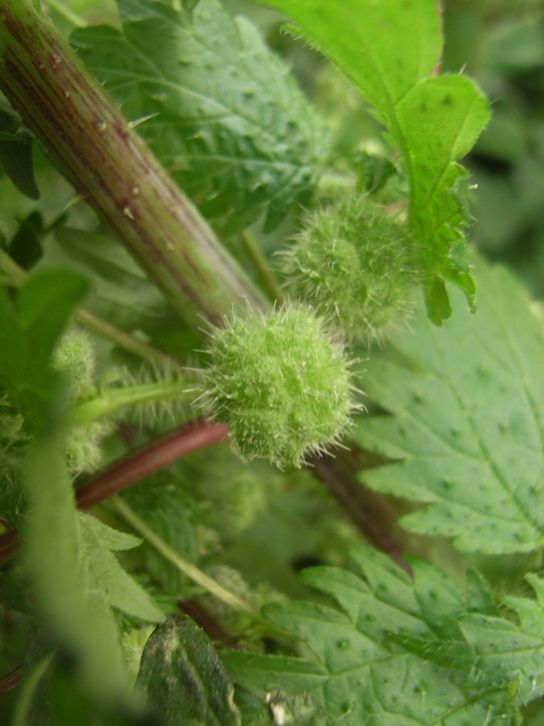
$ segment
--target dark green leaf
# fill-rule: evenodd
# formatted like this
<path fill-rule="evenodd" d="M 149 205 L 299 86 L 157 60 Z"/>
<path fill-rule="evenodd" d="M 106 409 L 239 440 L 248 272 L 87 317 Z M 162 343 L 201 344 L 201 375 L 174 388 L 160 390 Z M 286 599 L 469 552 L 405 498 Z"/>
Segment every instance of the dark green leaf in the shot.
<path fill-rule="evenodd" d="M 38 212 L 32 212 L 22 221 L 17 232 L 10 242 L 8 248 L 10 256 L 16 263 L 26 270 L 32 268 L 37 261 L 42 257 L 43 253 L 42 241 L 47 231 L 44 227 L 42 215 Z"/>
<path fill-rule="evenodd" d="M 18 117 L 13 112 L 0 109 L 0 162 L 14 185 L 24 194 L 32 199 L 39 199 L 39 191 L 34 180 L 32 160 L 32 138 L 29 133 L 24 130 Z"/>
<path fill-rule="evenodd" d="M 526 293 L 509 273 L 499 268 L 488 268 L 478 261 L 478 280 L 481 292 L 480 310 L 475 316 L 464 310 L 461 299 L 452 318 L 440 330 L 430 326 L 421 307 L 410 329 L 398 332 L 389 352 L 374 356 L 368 363 L 364 386 L 370 398 L 393 416 L 360 417 L 355 437 L 361 446 L 399 462 L 360 474 L 365 484 L 380 491 L 429 503 L 428 507 L 404 517 L 401 524 L 417 532 L 452 537 L 458 549 L 491 553 L 522 552 L 540 548 L 544 542 L 544 491 L 541 484 L 544 456 L 544 342 L 539 322 L 533 316 Z"/>
<path fill-rule="evenodd" d="M 142 658 L 138 681 L 146 690 L 148 705 L 154 708 L 166 726 L 240 726 L 240 713 L 233 702 L 233 686 L 208 637 L 188 616 L 171 617 L 163 624 L 157 627 L 147 642 Z"/>
<path fill-rule="evenodd" d="M 119 5 L 123 23 L 123 33 L 108 27 L 87 28 L 74 33 L 72 40 L 80 55 L 106 85 L 131 120 L 145 119 L 138 130 L 179 184 L 195 201 L 207 217 L 228 219 L 228 230 L 244 228 L 265 212 L 268 230 L 276 226 L 294 203 L 307 197 L 315 181 L 319 164 L 327 152 L 323 128 L 282 61 L 267 50 L 255 27 L 246 18 L 232 19 L 216 0 L 201 0 L 189 19 L 163 3 L 146 0 L 120 0 Z"/>

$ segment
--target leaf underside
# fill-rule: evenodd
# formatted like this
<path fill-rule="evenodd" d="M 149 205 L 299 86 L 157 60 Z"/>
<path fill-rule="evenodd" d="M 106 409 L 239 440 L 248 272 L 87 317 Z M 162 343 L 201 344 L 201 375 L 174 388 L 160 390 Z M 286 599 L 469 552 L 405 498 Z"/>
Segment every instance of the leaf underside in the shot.
<path fill-rule="evenodd" d="M 360 474 L 365 485 L 381 492 L 429 504 L 424 508 L 401 519 L 402 526 L 423 534 L 452 537 L 454 545 L 461 550 L 495 554 L 529 551 L 541 547 L 544 542 L 544 343 L 539 321 L 533 316 L 526 292 L 506 270 L 478 263 L 477 277 L 482 296 L 478 313 L 472 316 L 459 299 L 453 316 L 441 329 L 429 325 L 421 305 L 409 328 L 398 332 L 388 350 L 374 355 L 368 363 L 363 387 L 371 399 L 391 415 L 360 417 L 354 437 L 361 447 L 397 461 L 393 464 Z"/>

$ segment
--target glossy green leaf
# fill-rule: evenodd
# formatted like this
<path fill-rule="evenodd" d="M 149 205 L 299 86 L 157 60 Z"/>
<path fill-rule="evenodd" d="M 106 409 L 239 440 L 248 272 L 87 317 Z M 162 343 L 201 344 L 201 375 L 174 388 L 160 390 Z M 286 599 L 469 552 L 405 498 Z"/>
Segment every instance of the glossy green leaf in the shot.
<path fill-rule="evenodd" d="M 469 151 L 488 121 L 489 109 L 487 99 L 471 80 L 461 76 L 429 77 L 438 63 L 442 42 L 436 3 L 426 0 L 390 0 L 382 2 L 354 0 L 332 3 L 327 0 L 262 0 L 267 4 L 281 10 L 297 24 L 295 32 L 319 48 L 344 71 L 387 128 L 389 137 L 400 150 L 411 189 L 409 220 L 426 280 L 426 297 L 429 314 L 434 323 L 441 324 L 451 313 L 443 280 L 450 280 L 464 291 L 471 306 L 475 304 L 475 289 L 463 253 L 463 230 L 469 223 L 467 185 L 460 182 L 468 174 L 454 162 Z"/>
<path fill-rule="evenodd" d="M 233 700 L 233 686 L 207 635 L 187 616 L 170 617 L 164 624 L 158 626 L 148 640 L 142 658 L 138 683 L 146 689 L 148 705 L 152 707 L 166 726 L 241 726 L 240 714 Z"/>
<path fill-rule="evenodd" d="M 307 197 L 315 181 L 319 164 L 327 152 L 322 126 L 283 62 L 267 49 L 254 26 L 244 18 L 232 19 L 217 0 L 202 0 L 188 18 L 162 3 L 148 0 L 119 0 L 123 32 L 104 26 L 79 30 L 71 38 L 81 56 L 107 87 L 130 120 L 143 119 L 138 130 L 179 184 L 195 201 L 207 217 L 228 219 L 229 231 L 244 228 L 264 213 L 267 217 L 267 228 L 275 227 L 293 204 Z"/>
<path fill-rule="evenodd" d="M 221 656 L 235 682 L 262 698 L 267 691 L 278 689 L 294 694 L 306 691 L 322 704 L 335 720 L 347 726 L 409 726 L 485 724 L 488 714 L 504 717 L 502 723 L 514 726 L 516 717 L 509 689 L 511 671 L 505 675 L 499 672 L 492 684 L 486 676 L 481 684 L 476 676 L 477 661 L 458 624 L 458 620 L 478 607 L 472 598 L 467 599 L 453 582 L 434 566 L 415 557 L 409 560 L 414 573 L 414 581 L 386 556 L 370 548 L 359 547 L 352 552 L 357 572 L 331 567 L 317 567 L 303 572 L 304 581 L 336 601 L 341 610 L 319 604 L 300 601 L 277 603 L 265 607 L 263 612 L 266 618 L 302 639 L 314 654 L 313 659 L 280 658 L 225 650 Z M 407 652 L 397 641 L 408 636 L 430 645 L 438 642 L 450 664 L 453 649 L 464 658 L 464 670 L 447 669 L 421 655 Z M 475 678 L 465 679 L 472 667 Z"/>
<path fill-rule="evenodd" d="M 426 507 L 401 519 L 404 527 L 425 534 L 452 537 L 458 549 L 496 554 L 535 550 L 544 544 L 544 492 L 542 481 L 544 458 L 544 342 L 539 321 L 533 316 L 526 291 L 502 268 L 489 268 L 479 261 L 477 277 L 482 297 L 478 314 L 472 316 L 458 299 L 453 317 L 440 329 L 430 326 L 421 307 L 409 329 L 397 332 L 389 351 L 374 356 L 368 363 L 364 387 L 370 398 L 391 415 L 359 418 L 355 437 L 360 446 L 395 460 L 391 465 L 360 473 L 363 483 L 381 492 L 429 503 Z"/>

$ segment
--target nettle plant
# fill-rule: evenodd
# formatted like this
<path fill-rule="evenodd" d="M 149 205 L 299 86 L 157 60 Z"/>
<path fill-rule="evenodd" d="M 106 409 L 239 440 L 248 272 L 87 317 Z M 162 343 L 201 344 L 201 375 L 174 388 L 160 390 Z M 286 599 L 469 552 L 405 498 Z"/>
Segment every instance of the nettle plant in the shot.
<path fill-rule="evenodd" d="M 313 102 L 301 91 L 287 63 L 269 49 L 251 20 L 230 15 L 218 0 L 184 1 L 118 0 L 115 26 L 90 25 L 56 2 L 48 6 L 63 36 L 42 10 L 26 0 L 0 0 L 0 159 L 3 163 L 0 322 L 0 444 L 3 641 L 2 715 L 14 724 L 329 724 L 383 726 L 539 723 L 544 685 L 544 581 L 539 573 L 544 535 L 544 347 L 542 318 L 522 286 L 505 269 L 491 267 L 467 248 L 469 173 L 456 161 L 468 153 L 489 120 L 488 100 L 464 75 L 440 75 L 441 17 L 435 0 L 270 0 L 265 4 L 284 14 L 307 66 L 314 64 Z M 255 17 L 276 22 L 280 15 L 255 5 Z"/>

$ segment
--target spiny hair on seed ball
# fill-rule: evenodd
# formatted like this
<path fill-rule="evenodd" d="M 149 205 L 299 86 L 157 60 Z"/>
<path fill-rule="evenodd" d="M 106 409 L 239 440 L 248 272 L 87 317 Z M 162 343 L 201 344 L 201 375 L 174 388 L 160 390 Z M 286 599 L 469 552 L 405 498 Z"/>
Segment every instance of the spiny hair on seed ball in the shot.
<path fill-rule="evenodd" d="M 347 358 L 342 344 L 332 340 L 322 319 L 307 307 L 286 305 L 266 315 L 255 311 L 247 318 L 233 318 L 225 328 L 212 330 L 209 352 L 211 363 L 205 374 L 205 383 L 201 401 L 208 413 L 218 421 L 228 423 L 231 436 L 241 454 L 248 458 L 266 458 L 281 468 L 300 465 L 312 454 L 321 453 L 338 444 L 342 434 L 351 426 L 351 414 L 359 407 L 354 400 L 356 389 L 353 384 L 350 369 L 351 362 Z"/>

